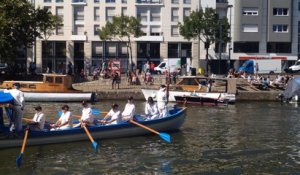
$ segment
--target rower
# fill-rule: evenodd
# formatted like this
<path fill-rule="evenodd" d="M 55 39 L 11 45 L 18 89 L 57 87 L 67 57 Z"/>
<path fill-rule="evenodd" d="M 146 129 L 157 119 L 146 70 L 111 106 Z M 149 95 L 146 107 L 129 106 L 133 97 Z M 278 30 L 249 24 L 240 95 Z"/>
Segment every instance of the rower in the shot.
<path fill-rule="evenodd" d="M 123 113 L 122 111 L 122 120 L 128 121 L 129 120 L 133 119 L 133 118 L 135 114 L 135 106 L 133 102 L 133 98 L 131 95 L 128 99 L 127 105 L 126 103 Z"/>
<path fill-rule="evenodd" d="M 58 121 L 54 124 L 49 125 L 52 127 L 51 131 L 56 130 L 60 130 L 69 129 L 73 127 L 72 113 L 69 111 L 69 107 L 68 105 L 64 105 L 62 108 L 62 113 Z"/>
<path fill-rule="evenodd" d="M 83 108 L 82 111 L 82 115 L 80 120 L 80 124 L 83 125 L 94 126 L 94 117 L 92 113 L 92 109 L 91 108 L 86 101 L 83 101 L 82 104 Z"/>
<path fill-rule="evenodd" d="M 34 107 L 34 108 L 36 112 L 32 120 L 28 122 L 28 128 L 33 131 L 42 131 L 44 130 L 45 120 L 46 120 L 45 117 L 44 113 L 42 111 L 42 107 L 38 105 L 39 106 Z"/>
<path fill-rule="evenodd" d="M 147 103 L 146 103 L 145 107 L 145 111 L 146 119 L 144 120 L 151 120 L 158 119 L 160 115 L 157 105 L 154 101 L 152 97 L 148 97 Z"/>
<path fill-rule="evenodd" d="M 119 108 L 118 104 L 114 104 L 111 106 L 111 110 L 108 113 L 102 120 L 99 120 L 97 121 L 103 124 L 118 124 L 122 121 L 121 112 L 119 109 Z M 111 119 L 107 121 L 106 119 L 109 118 Z"/>

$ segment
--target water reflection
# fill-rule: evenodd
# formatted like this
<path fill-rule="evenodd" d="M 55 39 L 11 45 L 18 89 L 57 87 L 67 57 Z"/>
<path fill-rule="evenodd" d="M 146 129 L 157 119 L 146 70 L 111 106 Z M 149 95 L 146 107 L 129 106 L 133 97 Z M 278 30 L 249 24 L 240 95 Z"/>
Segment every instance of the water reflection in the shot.
<path fill-rule="evenodd" d="M 97 140 L 100 145 L 100 153 L 94 153 L 89 141 L 30 147 L 26 148 L 21 170 L 15 168 L 15 159 L 19 152 L 19 148 L 13 149 L 0 150 L 0 174 L 117 174 L 291 174 L 299 172 L 300 156 L 300 137 L 299 110 L 297 106 L 277 103 L 252 103 L 238 103 L 234 106 L 222 107 L 201 107 L 189 106 L 186 121 L 180 131 L 171 134 L 172 140 L 171 144 L 165 142 L 155 135 L 117 139 Z M 43 107 L 48 119 L 53 121 L 57 119 L 56 114 L 63 104 L 51 103 L 44 103 Z M 113 101 L 98 103 L 94 106 L 104 111 L 109 110 Z M 70 109 L 75 113 L 79 114 L 81 110 L 80 104 L 74 103 L 69 103 Z M 32 116 L 34 112 L 32 106 L 37 105 L 32 103 L 26 106 L 26 116 Z M 137 102 L 137 111 L 142 112 L 144 108 L 144 102 Z M 126 102 L 118 102 L 123 107 Z"/>

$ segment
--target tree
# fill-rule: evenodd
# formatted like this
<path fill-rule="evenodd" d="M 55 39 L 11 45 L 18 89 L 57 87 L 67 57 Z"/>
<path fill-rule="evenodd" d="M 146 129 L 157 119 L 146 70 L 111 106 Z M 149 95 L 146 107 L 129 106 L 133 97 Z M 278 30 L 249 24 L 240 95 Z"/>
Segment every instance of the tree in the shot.
<path fill-rule="evenodd" d="M 53 14 L 49 13 L 41 18 L 36 14 L 40 14 L 43 10 L 39 8 L 35 9 L 33 5 L 27 0 L 1 0 L 0 3 L 0 61 L 12 61 L 11 59 L 15 57 L 16 52 L 17 48 L 21 48 L 24 47 L 25 49 L 32 46 L 34 42 L 36 37 L 42 37 L 42 36 L 39 24 L 44 23 L 50 24 L 46 27 L 58 25 L 56 23 L 50 23 L 54 21 L 48 20 L 53 18 Z"/>
<path fill-rule="evenodd" d="M 121 16 L 117 16 L 113 17 L 112 22 L 108 21 L 107 22 L 105 26 L 103 27 L 98 31 L 100 39 L 105 41 L 107 40 L 111 40 L 115 39 L 121 41 L 127 40 L 127 51 L 129 48 L 130 54 L 131 71 L 133 68 L 132 62 L 133 64 L 132 55 L 132 50 L 131 39 L 132 37 L 136 37 L 136 38 L 141 36 L 145 33 L 141 30 L 141 24 L 139 20 L 132 16 L 126 16 L 122 14 Z"/>
<path fill-rule="evenodd" d="M 206 69 L 208 74 L 208 64 L 209 66 L 208 52 L 209 46 L 217 41 L 221 41 L 226 42 L 230 41 L 229 32 L 229 26 L 227 18 L 225 17 L 221 19 L 218 19 L 218 16 L 215 10 L 211 8 L 206 8 L 205 11 L 202 9 L 191 12 L 190 16 L 185 18 L 183 22 L 183 24 L 179 23 L 180 34 L 185 38 L 189 40 L 194 39 L 198 40 L 199 49 L 198 50 L 198 54 L 200 57 L 200 42 L 201 40 L 204 44 L 206 51 Z M 222 30 L 222 34 L 220 37 L 219 30 L 221 25 Z"/>

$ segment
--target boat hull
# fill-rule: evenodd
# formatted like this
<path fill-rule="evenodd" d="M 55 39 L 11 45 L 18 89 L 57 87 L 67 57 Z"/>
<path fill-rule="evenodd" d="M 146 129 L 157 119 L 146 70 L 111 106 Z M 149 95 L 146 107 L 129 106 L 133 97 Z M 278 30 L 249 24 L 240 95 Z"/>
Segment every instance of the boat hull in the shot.
<path fill-rule="evenodd" d="M 82 100 L 88 101 L 92 100 L 92 93 L 50 93 L 32 92 L 24 92 L 25 101 L 32 102 L 38 102 L 36 101 L 43 102 L 67 102 L 65 101 L 73 102 L 84 101 Z"/>
<path fill-rule="evenodd" d="M 217 99 L 210 98 L 206 98 L 195 96 L 175 96 L 176 101 L 177 103 L 190 104 L 200 105 L 213 106 L 224 105 L 233 104 L 236 102 L 227 100 L 223 100 L 216 98 Z"/>
<path fill-rule="evenodd" d="M 189 96 L 192 94 L 199 97 L 207 98 L 218 99 L 216 98 L 227 100 L 233 102 L 235 102 L 236 99 L 235 94 L 221 93 L 210 92 L 210 93 L 191 92 L 187 91 L 171 91 L 173 90 L 169 91 L 169 102 L 176 102 L 175 96 Z M 142 89 L 142 92 L 146 100 L 149 98 L 147 97 L 155 97 L 157 92 L 157 90 L 149 89 Z M 154 99 L 155 101 L 155 98 Z"/>
<path fill-rule="evenodd" d="M 28 137 L 27 144 L 28 146 L 48 144 L 61 143 L 72 142 L 77 141 L 88 140 L 87 136 L 83 129 L 79 128 L 73 128 L 73 129 L 58 131 L 53 131 L 43 132 L 31 131 Z M 113 138 L 128 137 L 142 135 L 150 134 L 151 132 L 133 124 L 127 123 L 123 123 L 123 124 L 92 127 L 88 128 L 90 132 L 94 139 L 104 139 Z M 171 116 L 151 121 L 147 121 L 139 122 L 142 124 L 158 131 L 170 131 L 179 129 L 184 122 L 186 113 L 186 108 L 176 110 Z M 4 140 L 0 140 L 0 148 L 17 147 L 22 146 L 22 139 L 6 139 Z"/>

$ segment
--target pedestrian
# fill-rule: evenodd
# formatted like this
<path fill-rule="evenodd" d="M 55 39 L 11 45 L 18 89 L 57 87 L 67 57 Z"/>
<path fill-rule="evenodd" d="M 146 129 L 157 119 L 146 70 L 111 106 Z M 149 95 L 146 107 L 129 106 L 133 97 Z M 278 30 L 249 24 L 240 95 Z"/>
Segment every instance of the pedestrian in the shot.
<path fill-rule="evenodd" d="M 73 75 L 73 65 L 71 61 L 69 61 L 68 64 L 67 68 L 68 66 L 68 70 L 67 74 L 71 76 Z"/>
<path fill-rule="evenodd" d="M 151 74 L 155 74 L 154 73 L 155 64 L 152 62 L 150 62 L 150 70 Z"/>
<path fill-rule="evenodd" d="M 120 79 L 119 74 L 116 72 L 114 72 L 112 76 L 112 89 L 115 89 L 117 84 L 118 88 L 119 90 Z"/>

